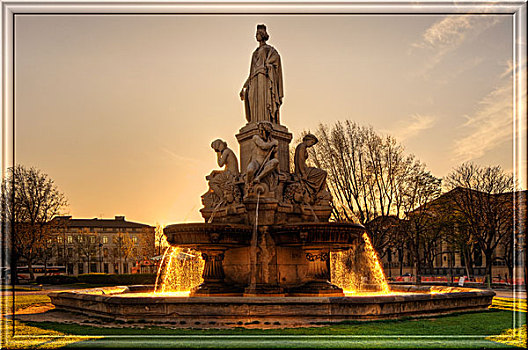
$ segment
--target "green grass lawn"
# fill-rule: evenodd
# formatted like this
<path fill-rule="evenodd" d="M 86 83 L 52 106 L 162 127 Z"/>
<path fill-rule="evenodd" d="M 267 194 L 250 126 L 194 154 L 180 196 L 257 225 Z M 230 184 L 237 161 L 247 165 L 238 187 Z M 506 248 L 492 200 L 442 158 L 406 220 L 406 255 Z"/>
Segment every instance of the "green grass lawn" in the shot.
<path fill-rule="evenodd" d="M 512 327 L 513 312 L 508 309 L 507 301 L 501 300 L 498 304 L 502 309 L 491 309 L 485 312 L 462 313 L 431 318 L 393 320 L 387 321 L 351 322 L 307 328 L 272 329 L 266 330 L 237 328 L 231 329 L 172 329 L 159 327 L 133 328 L 102 328 L 50 322 L 14 322 L 16 336 L 3 343 L 11 348 L 22 348 L 37 347 L 41 348 L 74 347 L 87 347 L 158 348 L 163 347 L 200 348 L 243 348 L 247 347 L 260 348 L 278 348 L 282 347 L 295 348 L 430 348 L 482 348 L 509 347 L 502 343 L 491 341 L 486 337 L 499 335 Z M 17 295 L 15 299 L 15 310 L 32 305 L 49 302 L 47 295 Z M 11 321 L 4 321 L 5 330 L 9 333 L 13 326 Z M 10 304 L 10 300 L 3 300 L 6 304 Z M 526 325 L 526 316 L 522 321 Z"/>

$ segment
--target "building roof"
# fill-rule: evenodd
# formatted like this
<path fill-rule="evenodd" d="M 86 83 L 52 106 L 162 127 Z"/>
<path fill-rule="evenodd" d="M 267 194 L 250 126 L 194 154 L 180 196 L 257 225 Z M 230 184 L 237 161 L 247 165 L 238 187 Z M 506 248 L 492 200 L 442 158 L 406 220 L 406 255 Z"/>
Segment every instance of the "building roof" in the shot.
<path fill-rule="evenodd" d="M 461 195 L 465 193 L 471 192 L 477 194 L 483 194 L 485 193 L 475 190 L 462 187 L 457 187 L 449 191 L 440 195 L 440 196 L 426 204 L 427 208 L 432 208 L 436 206 L 440 206 L 448 204 L 453 201 L 456 197 Z M 526 199 L 528 191 L 526 190 L 521 190 L 523 191 L 507 192 L 495 194 L 490 194 L 494 198 L 502 198 L 509 199 L 513 206 L 514 194 L 517 203 L 517 207 L 522 210 L 526 211 Z M 409 213 L 419 212 L 423 206 L 414 209 Z"/>
<path fill-rule="evenodd" d="M 73 219 L 72 216 L 57 216 L 52 220 L 66 220 L 69 227 L 82 227 L 115 228 L 154 228 L 152 226 L 145 224 L 134 222 L 126 221 L 124 216 L 117 216 L 113 219 L 102 219 L 98 218 L 86 219 Z"/>

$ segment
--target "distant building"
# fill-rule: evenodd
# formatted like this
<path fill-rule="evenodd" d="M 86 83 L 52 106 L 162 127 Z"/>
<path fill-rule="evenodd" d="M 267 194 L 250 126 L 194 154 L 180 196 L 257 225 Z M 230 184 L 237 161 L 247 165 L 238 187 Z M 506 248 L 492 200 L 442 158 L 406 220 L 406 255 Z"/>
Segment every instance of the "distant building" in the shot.
<path fill-rule="evenodd" d="M 501 200 L 504 205 L 510 208 L 513 233 L 498 244 L 492 257 L 493 273 L 494 280 L 505 280 L 510 274 L 507 264 L 525 268 L 526 230 L 526 199 L 527 191 L 491 195 L 497 200 Z M 389 230 L 389 237 L 394 237 L 394 242 L 389 242 L 383 252 L 379 252 L 386 277 L 394 277 L 413 273 L 413 264 L 411 251 L 407 242 L 397 239 L 398 230 L 405 226 L 405 220 L 392 216 L 388 217 L 378 217 L 366 225 L 369 230 L 375 234 L 377 229 Z M 433 264 L 422 264 L 422 276 L 463 276 L 468 274 L 468 267 L 462 251 L 448 242 L 449 238 L 446 232 L 440 232 L 433 245 L 433 249 L 428 253 Z M 464 188 L 455 188 L 427 204 L 427 215 L 435 216 L 437 210 L 452 210 L 454 197 L 460 195 L 465 191 L 470 191 Z M 470 270 L 478 280 L 483 280 L 485 273 L 486 258 L 476 243 L 471 253 L 472 266 Z M 508 248 L 513 245 L 514 236 L 517 241 L 518 252 L 513 252 Z M 456 225 L 450 229 L 457 231 L 464 230 L 463 227 Z M 420 255 L 422 256 L 424 250 L 420 250 Z M 413 212 L 419 212 L 418 208 Z"/>
<path fill-rule="evenodd" d="M 52 239 L 54 241 L 45 258 L 46 265 L 65 265 L 67 275 L 78 275 L 88 273 L 107 273 L 114 274 L 138 272 L 152 272 L 138 269 L 138 262 L 144 261 L 155 255 L 155 228 L 145 224 L 127 221 L 124 216 L 117 216 L 113 219 L 74 219 L 70 216 L 59 216 L 52 220 L 56 233 Z"/>

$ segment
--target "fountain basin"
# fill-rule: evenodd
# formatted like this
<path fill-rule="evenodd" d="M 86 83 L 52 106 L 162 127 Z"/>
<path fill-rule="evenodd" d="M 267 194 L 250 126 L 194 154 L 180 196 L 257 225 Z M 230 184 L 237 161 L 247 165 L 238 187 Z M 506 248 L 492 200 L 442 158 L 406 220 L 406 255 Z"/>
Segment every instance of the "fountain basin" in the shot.
<path fill-rule="evenodd" d="M 48 293 L 49 297 L 57 309 L 77 312 L 82 314 L 128 322 L 168 323 L 184 327 L 204 328 L 249 326 L 254 327 L 271 327 L 308 326 L 324 322 L 332 323 L 353 320 L 361 321 L 442 315 L 457 312 L 485 310 L 490 306 L 494 295 L 494 291 L 466 288 L 419 286 L 393 286 L 391 294 L 368 293 L 355 296 L 333 297 L 231 297 L 219 296 L 209 297 L 159 296 L 153 293 L 146 293 L 150 289 L 145 286 L 131 286 L 90 289 L 77 291 Z"/>
<path fill-rule="evenodd" d="M 174 246 L 187 247 L 193 248 L 199 250 L 204 248 L 219 247 L 226 248 L 231 248 L 243 246 L 248 246 L 251 236 L 252 229 L 249 225 L 233 224 L 209 223 L 189 223 L 187 224 L 176 224 L 170 225 L 164 228 L 164 233 L 169 243 Z"/>
<path fill-rule="evenodd" d="M 301 247 L 305 249 L 317 249 L 334 250 L 348 249 L 354 246 L 358 245 L 360 239 L 365 230 L 364 226 L 357 224 L 332 222 L 316 223 L 309 222 L 307 223 L 301 223 L 278 225 L 271 228 L 276 245 L 287 247 Z"/>

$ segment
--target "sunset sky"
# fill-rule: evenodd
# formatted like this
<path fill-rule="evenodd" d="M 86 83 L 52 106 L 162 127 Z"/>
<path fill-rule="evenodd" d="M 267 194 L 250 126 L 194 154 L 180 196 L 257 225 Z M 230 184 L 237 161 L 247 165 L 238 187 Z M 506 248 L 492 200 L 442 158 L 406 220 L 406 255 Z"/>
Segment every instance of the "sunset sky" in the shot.
<path fill-rule="evenodd" d="M 315 130 L 319 123 L 332 123 L 349 119 L 394 136 L 438 178 L 447 175 L 454 166 L 470 160 L 482 165 L 501 165 L 507 172 L 513 169 L 512 50 L 512 18 L 508 16 L 484 15 L 273 15 L 159 15 L 76 15 L 18 15 L 15 24 L 15 158 L 17 163 L 37 167 L 49 175 L 69 199 L 68 214 L 78 218 L 109 217 L 125 215 L 127 219 L 151 224 L 202 221 L 200 196 L 207 190 L 205 176 L 217 168 L 215 152 L 209 147 L 212 140 L 222 137 L 238 155 L 238 144 L 234 136 L 246 122 L 238 93 L 248 74 L 251 54 L 258 44 L 254 39 L 256 24 L 266 23 L 270 37 L 269 44 L 277 49 L 282 59 L 285 94 L 280 120 L 295 136 L 304 130 Z"/>

